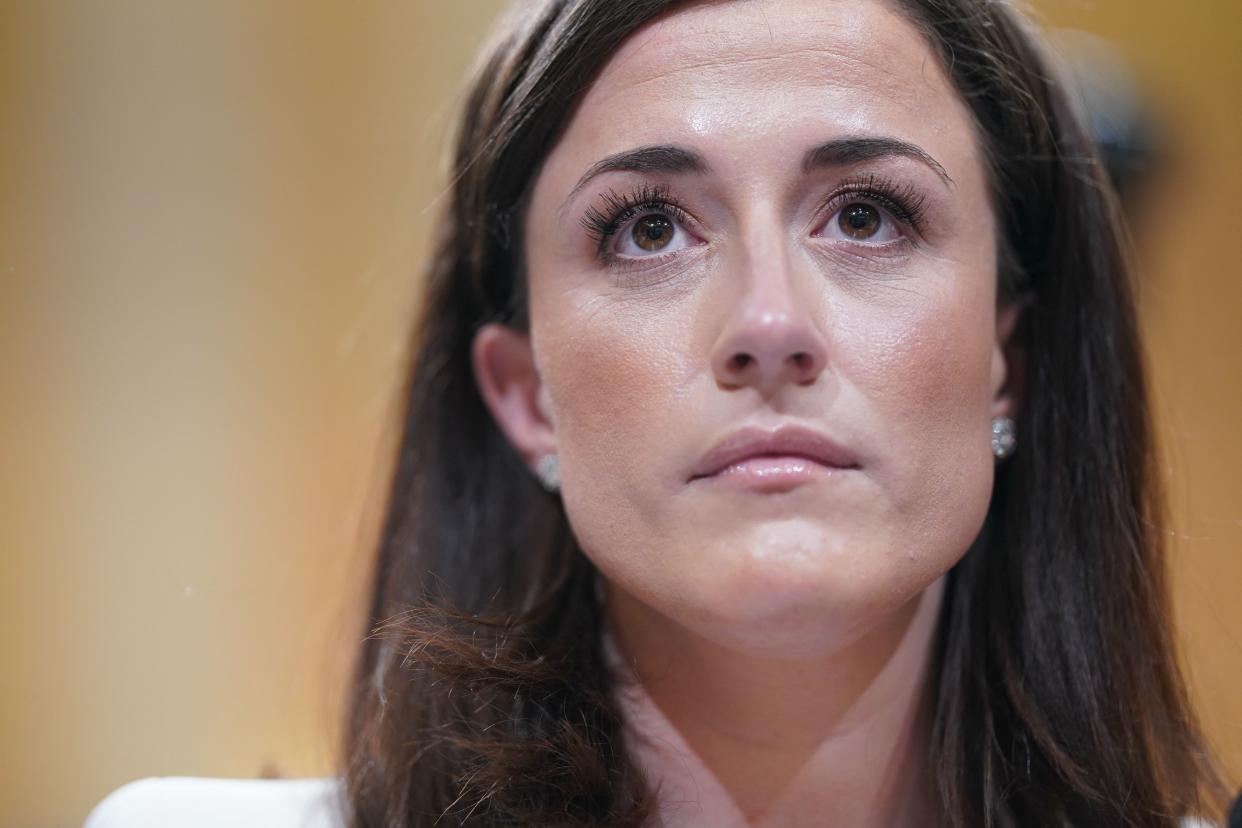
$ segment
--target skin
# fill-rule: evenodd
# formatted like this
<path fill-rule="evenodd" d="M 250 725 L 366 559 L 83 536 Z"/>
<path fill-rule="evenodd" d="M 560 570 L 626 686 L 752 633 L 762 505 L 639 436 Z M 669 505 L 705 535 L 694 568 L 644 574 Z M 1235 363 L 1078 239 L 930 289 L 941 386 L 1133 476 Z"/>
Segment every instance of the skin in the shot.
<path fill-rule="evenodd" d="M 884 2 L 754 1 L 683 6 L 638 30 L 610 59 L 537 174 L 525 222 L 532 318 L 529 334 L 492 324 L 478 332 L 473 353 L 477 384 L 497 422 L 532 467 L 548 452 L 559 456 L 564 506 L 575 535 L 605 580 L 609 651 L 619 674 L 630 748 L 660 789 L 666 825 L 927 825 L 931 806 L 924 756 L 928 727 L 926 674 L 945 575 L 980 531 L 993 486 L 990 418 L 1014 413 L 1011 333 L 1018 311 L 997 301 L 994 217 L 982 153 L 970 116 L 921 34 Z M 717 441 L 744 425 L 770 429 L 790 422 L 823 433 L 852 452 L 856 465 L 777 492 L 690 478 L 696 464 Z M 609 197 L 644 188 L 666 192 L 685 213 L 642 209 L 601 249 L 581 223 L 588 211 L 606 212 Z M 919 148 L 926 158 L 891 154 L 806 170 L 807 150 L 841 138 L 894 139 Z M 607 171 L 581 182 L 602 159 L 652 144 L 674 146 L 697 154 L 695 171 Z M 922 208 L 917 228 L 857 189 L 877 181 Z M 870 206 L 873 235 L 854 239 L 842 228 L 840 210 L 851 203 Z M 636 246 L 633 223 L 654 211 L 668 222 L 654 252 Z"/>

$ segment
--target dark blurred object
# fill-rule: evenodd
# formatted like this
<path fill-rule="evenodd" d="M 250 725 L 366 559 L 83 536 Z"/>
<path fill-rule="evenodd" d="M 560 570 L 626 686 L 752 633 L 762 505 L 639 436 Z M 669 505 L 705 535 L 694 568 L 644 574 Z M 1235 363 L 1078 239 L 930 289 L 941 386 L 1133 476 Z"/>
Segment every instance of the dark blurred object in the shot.
<path fill-rule="evenodd" d="M 1090 134 L 1100 149 L 1108 174 L 1127 211 L 1131 212 L 1143 186 L 1150 177 L 1159 160 L 1160 136 L 1129 64 L 1112 44 L 1097 36 L 1077 30 L 1058 30 L 1052 33 L 1052 41 L 1063 63 L 1070 90 Z"/>
<path fill-rule="evenodd" d="M 1242 792 L 1240 792 L 1231 809 L 1228 818 L 1227 828 L 1242 828 Z"/>

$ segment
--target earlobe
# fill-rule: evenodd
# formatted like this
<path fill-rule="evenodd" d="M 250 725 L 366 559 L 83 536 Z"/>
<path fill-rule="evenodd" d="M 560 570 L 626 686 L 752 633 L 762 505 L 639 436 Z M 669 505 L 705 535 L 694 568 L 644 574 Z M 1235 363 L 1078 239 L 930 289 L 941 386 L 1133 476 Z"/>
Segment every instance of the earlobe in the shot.
<path fill-rule="evenodd" d="M 532 465 L 542 456 L 556 451 L 556 445 L 550 403 L 535 361 L 529 334 L 498 323 L 488 323 L 477 332 L 472 344 L 471 358 L 476 385 L 492 417 L 521 456 Z"/>

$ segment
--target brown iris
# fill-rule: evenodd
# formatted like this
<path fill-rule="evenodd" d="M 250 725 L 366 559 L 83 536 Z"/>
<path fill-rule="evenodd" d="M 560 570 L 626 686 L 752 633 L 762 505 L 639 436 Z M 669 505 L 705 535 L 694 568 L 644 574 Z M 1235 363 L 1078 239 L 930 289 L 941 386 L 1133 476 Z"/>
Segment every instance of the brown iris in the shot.
<path fill-rule="evenodd" d="M 632 231 L 633 240 L 641 249 L 649 251 L 656 251 L 666 247 L 671 240 L 673 233 L 673 223 L 666 217 L 659 214 L 649 214 L 639 219 L 635 224 Z"/>
<path fill-rule="evenodd" d="M 872 237 L 879 229 L 881 218 L 877 209 L 867 204 L 856 203 L 848 205 L 841 211 L 838 221 L 841 230 L 850 238 L 862 240 Z"/>

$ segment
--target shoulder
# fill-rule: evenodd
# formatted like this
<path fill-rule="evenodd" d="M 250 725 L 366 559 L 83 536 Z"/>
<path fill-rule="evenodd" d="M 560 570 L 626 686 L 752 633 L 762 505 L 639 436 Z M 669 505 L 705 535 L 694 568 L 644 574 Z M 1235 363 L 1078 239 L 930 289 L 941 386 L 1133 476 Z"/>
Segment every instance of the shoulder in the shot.
<path fill-rule="evenodd" d="M 335 778 L 284 780 L 223 779 L 188 777 L 159 777 L 143 779 L 123 786 L 104 799 L 87 818 L 84 828 L 154 828 L 171 825 L 189 828 L 338 828 L 344 825 L 340 800 L 340 780 Z"/>

